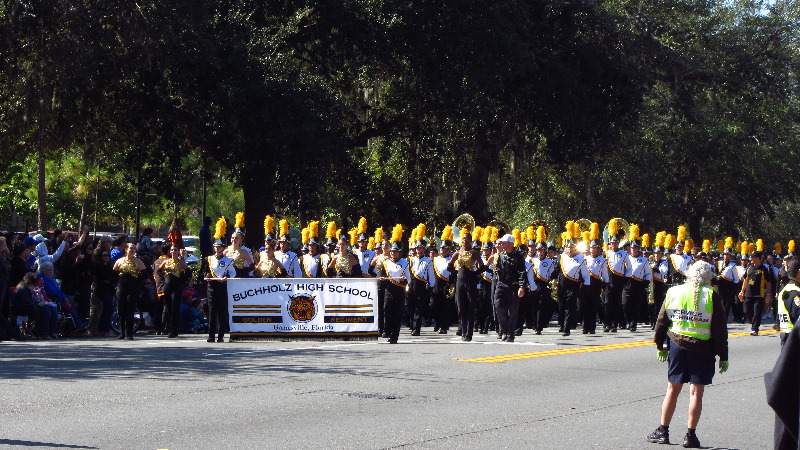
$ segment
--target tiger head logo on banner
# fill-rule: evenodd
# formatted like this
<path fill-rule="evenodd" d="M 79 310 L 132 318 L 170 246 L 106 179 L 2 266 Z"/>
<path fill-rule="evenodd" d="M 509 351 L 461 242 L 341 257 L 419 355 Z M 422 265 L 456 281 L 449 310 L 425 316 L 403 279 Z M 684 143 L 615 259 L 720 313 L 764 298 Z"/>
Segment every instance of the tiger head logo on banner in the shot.
<path fill-rule="evenodd" d="M 291 317 L 297 322 L 308 322 L 314 319 L 317 313 L 317 309 L 314 295 L 312 297 L 301 295 L 290 297 L 290 302 L 288 310 Z"/>

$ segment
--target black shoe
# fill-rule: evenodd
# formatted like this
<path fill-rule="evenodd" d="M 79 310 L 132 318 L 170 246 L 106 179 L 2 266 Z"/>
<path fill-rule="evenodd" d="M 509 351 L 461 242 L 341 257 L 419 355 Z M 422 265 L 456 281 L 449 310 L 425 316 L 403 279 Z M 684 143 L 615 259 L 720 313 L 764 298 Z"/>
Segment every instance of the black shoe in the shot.
<path fill-rule="evenodd" d="M 687 433 L 684 438 L 682 445 L 685 448 L 700 448 L 700 444 L 699 440 L 696 435 L 697 434 L 693 434 Z"/>
<path fill-rule="evenodd" d="M 438 327 L 434 327 L 433 330 L 434 332 L 438 332 L 439 331 L 439 327 L 437 326 Z"/>
<path fill-rule="evenodd" d="M 178 336 L 178 334 L 175 334 L 171 333 L 166 337 L 171 338 L 177 338 Z"/>
<path fill-rule="evenodd" d="M 411 336 L 420 336 L 420 332 L 419 330 L 415 330 L 411 332 Z"/>
<path fill-rule="evenodd" d="M 536 330 L 535 333 L 536 335 L 540 335 L 542 334 L 541 330 Z"/>
<path fill-rule="evenodd" d="M 216 342 L 221 343 L 225 342 L 223 337 L 218 337 Z"/>
<path fill-rule="evenodd" d="M 134 340 L 133 336 L 129 335 L 127 335 L 126 338 L 128 340 Z"/>
<path fill-rule="evenodd" d="M 503 334 L 501 339 L 504 341 L 508 341 L 509 337 L 509 335 L 505 334 Z"/>
<path fill-rule="evenodd" d="M 209 338 L 208 337 L 207 342 L 211 343 L 215 342 L 215 340 L 212 336 L 211 338 Z"/>
<path fill-rule="evenodd" d="M 398 340 L 396 339 L 389 339 L 388 343 L 391 344 L 397 344 L 398 342 Z"/>
<path fill-rule="evenodd" d="M 570 330 L 567 329 L 567 330 L 562 333 L 562 336 L 570 336 Z"/>
<path fill-rule="evenodd" d="M 629 330 L 631 332 L 636 332 L 636 327 L 630 327 Z"/>
<path fill-rule="evenodd" d="M 466 342 L 470 342 L 472 339 L 471 337 L 463 336 L 462 339 L 462 341 Z"/>
<path fill-rule="evenodd" d="M 462 332 L 461 329 L 458 329 L 456 333 L 456 336 L 462 336 Z"/>
<path fill-rule="evenodd" d="M 588 330 L 584 330 L 583 329 L 582 334 L 588 334 L 589 332 Z"/>
<path fill-rule="evenodd" d="M 514 334 L 514 336 L 521 336 L 523 331 L 521 330 L 523 329 L 517 329 Z"/>
<path fill-rule="evenodd" d="M 504 339 L 504 335 L 500 334 L 497 334 L 496 337 L 498 339 L 504 340 L 502 339 Z"/>
<path fill-rule="evenodd" d="M 661 428 L 658 428 L 652 433 L 646 436 L 649 443 L 670 444 L 669 439 L 669 431 L 662 431 Z"/>
<path fill-rule="evenodd" d="M 606 327 L 602 330 L 606 333 L 610 332 L 610 328 Z"/>
<path fill-rule="evenodd" d="M 514 342 L 515 340 L 515 336 L 513 335 L 509 335 L 507 339 L 506 338 L 506 342 Z"/>
<path fill-rule="evenodd" d="M 617 329 L 618 328 L 615 327 L 611 328 L 611 332 L 614 333 L 618 332 L 617 331 Z"/>
<path fill-rule="evenodd" d="M 751 331 L 750 334 L 752 336 L 758 336 L 759 333 L 758 330 L 753 330 L 755 331 Z"/>
<path fill-rule="evenodd" d="M 121 340 L 125 339 L 126 337 L 124 333 L 122 334 L 120 334 L 117 338 Z"/>
<path fill-rule="evenodd" d="M 383 338 L 388 338 L 388 334 L 386 332 L 382 332 L 384 333 L 381 333 L 380 337 Z"/>
<path fill-rule="evenodd" d="M 443 334 L 441 335 L 447 334 L 447 330 L 445 329 L 440 329 L 438 332 L 438 334 Z"/>
<path fill-rule="evenodd" d="M 590 333 L 588 334 L 592 334 L 593 335 L 597 333 L 593 330 L 588 332 Z"/>

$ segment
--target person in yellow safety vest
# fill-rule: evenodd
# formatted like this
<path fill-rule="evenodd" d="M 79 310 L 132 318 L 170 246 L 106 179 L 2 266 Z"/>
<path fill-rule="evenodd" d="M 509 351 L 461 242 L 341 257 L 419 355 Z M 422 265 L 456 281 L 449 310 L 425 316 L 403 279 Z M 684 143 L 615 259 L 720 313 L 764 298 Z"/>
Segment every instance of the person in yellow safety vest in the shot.
<path fill-rule="evenodd" d="M 800 269 L 800 261 L 792 258 L 787 264 L 786 268 L 787 274 L 790 280 L 783 288 L 778 295 L 778 317 L 780 328 L 781 345 L 784 345 L 789 334 L 800 316 L 800 281 L 798 278 L 798 269 Z"/>
<path fill-rule="evenodd" d="M 655 340 L 660 361 L 669 361 L 668 372 L 668 385 L 661 413 L 661 425 L 646 438 L 650 443 L 669 444 L 669 426 L 682 388 L 685 383 L 690 382 L 690 398 L 688 410 L 688 429 L 683 442 L 683 448 L 699 448 L 700 444 L 695 432 L 702 410 L 702 399 L 705 385 L 711 384 L 714 373 L 715 355 L 719 357 L 720 374 L 728 370 L 727 322 L 721 296 L 717 290 L 708 284 L 716 276 L 713 266 L 703 261 L 696 261 L 686 272 L 686 281 L 682 284 L 671 287 L 667 292 L 665 300 L 659 313 L 655 329 Z"/>

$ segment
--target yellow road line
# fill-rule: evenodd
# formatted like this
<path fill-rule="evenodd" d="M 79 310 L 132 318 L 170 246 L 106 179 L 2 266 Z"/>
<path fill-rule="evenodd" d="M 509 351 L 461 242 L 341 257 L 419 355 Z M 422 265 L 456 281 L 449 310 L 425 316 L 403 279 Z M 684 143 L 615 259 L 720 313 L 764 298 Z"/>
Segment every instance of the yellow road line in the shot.
<path fill-rule="evenodd" d="M 494 356 L 469 359 L 460 359 L 454 358 L 454 360 L 462 362 L 473 362 L 492 363 L 534 358 L 541 357 L 601 351 L 655 345 L 653 341 L 634 341 L 626 343 L 603 345 L 559 349 L 517 354 Z M 737 337 L 748 336 L 751 332 L 742 332 L 738 333 L 730 333 L 728 337 Z M 759 332 L 762 334 L 775 333 L 775 330 L 766 330 Z"/>

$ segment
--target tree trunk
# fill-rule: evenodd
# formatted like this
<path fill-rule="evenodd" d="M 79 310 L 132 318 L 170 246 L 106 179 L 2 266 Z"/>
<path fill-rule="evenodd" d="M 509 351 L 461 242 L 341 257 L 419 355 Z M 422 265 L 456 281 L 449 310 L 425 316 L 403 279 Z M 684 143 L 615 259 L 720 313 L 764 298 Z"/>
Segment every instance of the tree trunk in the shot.
<path fill-rule="evenodd" d="M 490 220 L 487 196 L 488 192 L 488 183 L 490 171 L 493 164 L 493 160 L 497 155 L 498 151 L 492 143 L 484 142 L 476 144 L 471 167 L 467 167 L 468 173 L 468 177 L 464 187 L 464 194 L 457 206 L 456 216 L 465 213 L 471 214 L 477 222 L 484 223 Z"/>
<path fill-rule="evenodd" d="M 243 174 L 241 181 L 243 192 L 245 207 L 245 226 L 246 230 L 245 241 L 245 245 L 254 251 L 262 246 L 264 241 L 264 230 L 263 225 L 266 214 L 274 214 L 275 209 L 274 200 L 274 185 L 275 175 L 273 171 L 267 169 L 259 172 L 250 171 Z"/>
<path fill-rule="evenodd" d="M 45 169 L 44 151 L 40 148 L 37 155 L 37 166 L 38 178 L 37 183 L 38 193 L 37 198 L 38 220 L 38 230 L 46 230 L 48 225 L 47 221 L 46 198 Z"/>

